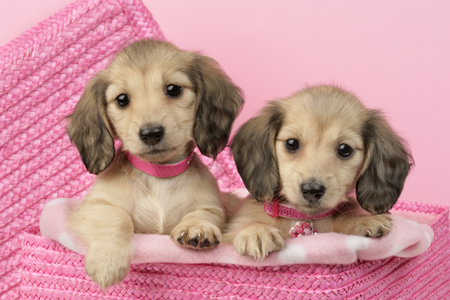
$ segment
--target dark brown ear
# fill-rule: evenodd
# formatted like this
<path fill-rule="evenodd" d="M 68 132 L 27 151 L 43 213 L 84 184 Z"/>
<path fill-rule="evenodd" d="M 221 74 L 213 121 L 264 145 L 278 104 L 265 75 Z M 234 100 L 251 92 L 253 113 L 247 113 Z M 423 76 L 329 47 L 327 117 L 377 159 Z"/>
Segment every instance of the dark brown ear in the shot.
<path fill-rule="evenodd" d="M 106 115 L 106 101 L 105 94 L 108 84 L 99 73 L 96 77 L 89 81 L 79 101 L 76 105 L 73 113 L 70 117 L 70 122 L 68 128 L 68 132 L 70 139 L 76 146 L 87 169 L 90 173 L 97 174 L 106 169 L 112 161 L 114 157 L 114 141 L 109 126 Z"/>
<path fill-rule="evenodd" d="M 370 110 L 369 117 L 363 129 L 362 135 L 364 140 L 366 152 L 366 161 L 356 185 L 357 200 L 363 208 L 373 214 L 379 214 L 388 212 L 397 201 L 401 193 L 407 176 L 413 163 L 413 159 L 407 148 L 405 148 L 403 140 L 392 130 L 381 114 L 381 113 L 375 110 Z"/>
<path fill-rule="evenodd" d="M 190 73 L 192 80 L 196 87 L 199 98 L 197 106 L 196 119 L 194 127 L 194 138 L 199 149 L 202 154 L 214 158 L 223 150 L 227 143 L 230 135 L 232 125 L 244 102 L 241 90 L 233 84 L 217 63 L 211 58 L 197 54 L 195 54 Z"/>
<path fill-rule="evenodd" d="M 241 176 L 246 187 L 253 197 L 259 201 L 271 201 L 279 187 L 280 181 L 278 166 L 275 150 L 275 143 L 278 132 L 282 125 L 284 115 L 277 102 L 273 102 L 262 110 L 261 114 L 251 119 L 242 125 L 233 139 L 231 147 L 238 171 Z"/>

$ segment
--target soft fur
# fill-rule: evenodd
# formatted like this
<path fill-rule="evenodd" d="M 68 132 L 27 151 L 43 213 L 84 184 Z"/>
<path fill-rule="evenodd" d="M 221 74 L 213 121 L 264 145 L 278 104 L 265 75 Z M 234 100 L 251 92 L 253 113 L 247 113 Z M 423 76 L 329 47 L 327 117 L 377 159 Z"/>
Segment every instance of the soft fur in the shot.
<path fill-rule="evenodd" d="M 195 154 L 188 170 L 178 176 L 166 178 L 153 177 L 133 167 L 122 154 L 124 149 L 144 160 L 159 164 L 169 164 L 181 161 L 193 150 L 196 144 L 202 153 L 215 158 L 224 148 L 228 140 L 232 124 L 243 103 L 241 92 L 230 80 L 213 59 L 199 54 L 180 50 L 170 43 L 151 40 L 141 40 L 130 45 L 119 53 L 109 67 L 97 74 L 88 84 L 70 119 L 68 130 L 70 138 L 77 147 L 84 163 L 90 172 L 99 175 L 91 190 L 82 203 L 70 216 L 70 228 L 87 246 L 85 269 L 92 279 L 104 288 L 121 281 L 127 275 L 133 251 L 131 241 L 133 233 L 169 234 L 176 244 L 187 248 L 202 249 L 211 248 L 221 241 L 221 230 L 226 221 L 220 192 L 214 177 Z M 146 143 L 141 138 L 142 130 L 158 128 L 165 130 L 156 143 Z M 181 94 L 175 97 L 169 95 L 168 86 L 174 84 L 182 87 Z M 128 95 L 129 103 L 125 108 L 118 105 L 118 95 Z M 114 138 L 123 142 L 117 153 L 114 148 Z"/>
<path fill-rule="evenodd" d="M 340 212 L 332 217 L 313 221 L 315 229 L 321 232 L 336 232 L 360 236 L 379 237 L 388 233 L 391 228 L 391 218 L 386 214 L 396 202 L 403 188 L 404 182 L 409 172 L 412 159 L 402 140 L 389 126 L 379 111 L 366 109 L 355 95 L 334 86 L 318 86 L 305 89 L 286 99 L 271 102 L 261 113 L 244 124 L 233 139 L 231 147 L 237 168 L 252 198 L 227 203 L 233 219 L 226 228 L 223 241 L 231 243 L 241 255 L 249 255 L 262 260 L 269 252 L 282 249 L 285 244 L 284 240 L 289 238 L 289 230 L 297 220 L 279 217 L 273 218 L 264 213 L 263 202 L 270 202 L 276 197 L 283 202 L 306 214 L 313 215 L 323 213 L 337 207 L 340 203 L 345 203 Z M 320 185 L 325 189 L 320 198 L 308 201 L 301 187 L 305 185 Z M 338 154 L 339 147 L 345 143 L 353 149 L 353 154 L 345 158 Z M 297 151 L 288 151 L 285 142 L 294 138 L 300 143 Z M 356 186 L 356 199 L 348 195 Z"/>

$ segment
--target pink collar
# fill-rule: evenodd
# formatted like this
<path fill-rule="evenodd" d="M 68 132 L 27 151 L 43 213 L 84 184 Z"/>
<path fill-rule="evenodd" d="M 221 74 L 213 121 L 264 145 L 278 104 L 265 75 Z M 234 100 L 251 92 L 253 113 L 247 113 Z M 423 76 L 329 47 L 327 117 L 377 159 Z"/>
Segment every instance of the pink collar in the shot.
<path fill-rule="evenodd" d="M 322 219 L 331 216 L 335 214 L 339 211 L 339 206 L 325 213 L 317 215 L 309 215 L 302 213 L 291 207 L 282 205 L 278 203 L 278 199 L 275 198 L 271 203 L 264 203 L 264 209 L 267 214 L 272 217 L 281 217 L 293 219 L 308 220 Z"/>
<path fill-rule="evenodd" d="M 191 163 L 194 152 L 190 153 L 187 158 L 178 163 L 172 164 L 168 164 L 164 165 L 156 164 L 144 161 L 128 152 L 129 151 L 124 151 L 125 156 L 130 163 L 135 167 L 140 170 L 146 173 L 155 177 L 160 177 L 160 178 L 177 176 L 187 170 Z"/>

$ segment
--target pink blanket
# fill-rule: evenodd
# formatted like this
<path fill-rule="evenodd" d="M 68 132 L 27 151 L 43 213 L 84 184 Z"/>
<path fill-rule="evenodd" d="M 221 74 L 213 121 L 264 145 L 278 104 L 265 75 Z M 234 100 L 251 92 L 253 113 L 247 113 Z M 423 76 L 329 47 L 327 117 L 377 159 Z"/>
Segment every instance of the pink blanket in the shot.
<path fill-rule="evenodd" d="M 425 214 L 403 212 L 393 210 L 394 225 L 392 232 L 386 236 L 378 239 L 374 239 L 333 233 L 326 233 L 310 236 L 304 236 L 287 241 L 287 247 L 283 250 L 272 253 L 263 261 L 258 264 L 253 258 L 240 256 L 234 249 L 232 245 L 221 244 L 209 251 L 198 251 L 180 248 L 165 235 L 143 234 L 135 234 L 132 243 L 134 251 L 133 263 L 173 263 L 192 264 L 217 263 L 256 266 L 271 266 L 291 264 L 350 264 L 359 260 L 374 260 L 386 258 L 391 256 L 404 257 L 414 257 L 426 251 L 432 242 L 434 235 L 433 231 L 429 225 L 434 221 L 434 216 Z M 67 214 L 70 208 L 81 201 L 77 199 L 60 198 L 51 201 L 45 205 L 40 218 L 40 229 L 43 236 L 56 241 L 68 248 L 83 255 L 86 253 L 86 249 L 80 242 L 67 228 Z"/>

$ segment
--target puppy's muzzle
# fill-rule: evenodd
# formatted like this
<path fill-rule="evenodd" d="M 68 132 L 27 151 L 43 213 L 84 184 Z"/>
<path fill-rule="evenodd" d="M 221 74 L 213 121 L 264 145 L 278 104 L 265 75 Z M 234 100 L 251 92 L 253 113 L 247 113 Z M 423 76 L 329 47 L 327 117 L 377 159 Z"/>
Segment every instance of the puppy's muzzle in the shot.
<path fill-rule="evenodd" d="M 322 198 L 326 191 L 326 187 L 320 184 L 313 180 L 314 181 L 305 182 L 301 184 L 301 188 L 300 189 L 304 199 L 312 203 L 316 202 Z"/>
<path fill-rule="evenodd" d="M 163 126 L 157 125 L 147 125 L 142 127 L 141 127 L 139 131 L 139 136 L 142 142 L 148 145 L 152 146 L 156 145 L 161 142 L 164 136 L 165 131 Z"/>

